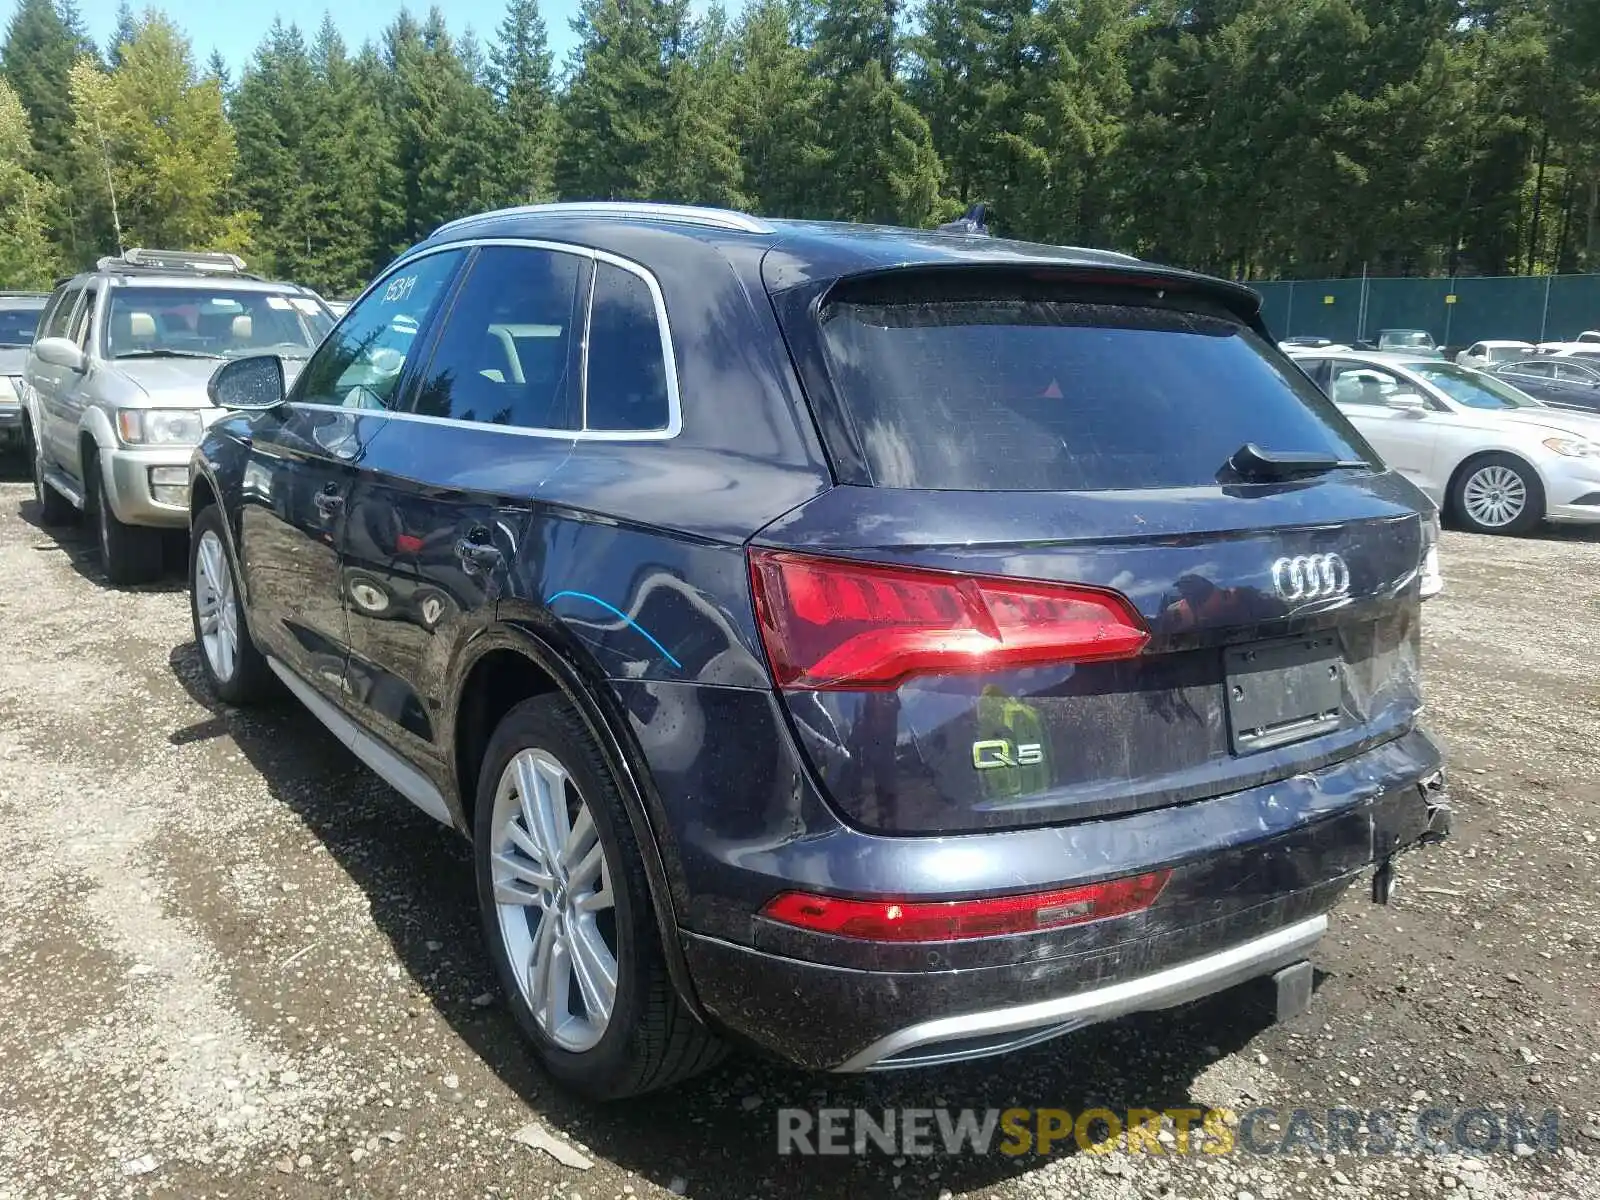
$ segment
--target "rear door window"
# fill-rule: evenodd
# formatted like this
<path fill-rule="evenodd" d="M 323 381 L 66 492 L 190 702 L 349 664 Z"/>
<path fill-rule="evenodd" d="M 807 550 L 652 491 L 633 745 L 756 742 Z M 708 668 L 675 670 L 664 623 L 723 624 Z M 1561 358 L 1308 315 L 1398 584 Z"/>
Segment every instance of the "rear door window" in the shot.
<path fill-rule="evenodd" d="M 877 486 L 949 490 L 1082 491 L 1215 485 L 1228 459 L 1247 441 L 1269 450 L 1327 453 L 1341 460 L 1374 458 L 1362 439 L 1306 375 L 1247 328 L 1226 317 L 1132 304 L 964 293 L 944 299 L 933 287 L 898 296 L 880 286 L 854 297 L 848 288 L 822 311 L 822 334 L 831 380 Z"/>
<path fill-rule="evenodd" d="M 40 337 L 59 337 L 66 336 L 81 290 L 81 286 L 73 286 L 59 293 L 42 322 L 38 332 Z"/>
<path fill-rule="evenodd" d="M 591 309 L 585 399 L 585 428 L 595 431 L 651 432 L 668 428 L 671 408 L 669 373 L 660 318 L 652 292 L 644 277 L 604 261 L 597 263 Z"/>

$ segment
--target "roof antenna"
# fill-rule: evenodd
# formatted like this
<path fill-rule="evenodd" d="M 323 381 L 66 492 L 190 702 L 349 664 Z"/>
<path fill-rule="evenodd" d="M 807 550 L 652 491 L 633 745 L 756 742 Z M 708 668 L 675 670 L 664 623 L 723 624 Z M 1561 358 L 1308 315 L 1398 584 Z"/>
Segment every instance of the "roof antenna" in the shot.
<path fill-rule="evenodd" d="M 989 230 L 987 224 L 987 205 L 981 201 L 973 204 L 962 218 L 937 226 L 938 231 L 976 236 L 989 236 Z"/>

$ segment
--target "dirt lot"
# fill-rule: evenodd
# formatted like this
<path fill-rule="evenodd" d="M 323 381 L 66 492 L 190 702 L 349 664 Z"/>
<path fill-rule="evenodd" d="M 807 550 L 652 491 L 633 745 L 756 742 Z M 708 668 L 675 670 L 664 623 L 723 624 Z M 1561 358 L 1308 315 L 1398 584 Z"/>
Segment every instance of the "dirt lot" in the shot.
<path fill-rule="evenodd" d="M 478 943 L 465 846 L 401 802 L 294 705 L 250 716 L 216 707 L 200 687 L 181 577 L 130 594 L 107 589 L 82 531 L 45 532 L 34 524 L 30 490 L 13 468 L 0 484 L 0 1102 L 0 1200 L 50 1196 L 434 1196 L 604 1200 L 676 1193 L 705 1198 L 966 1195 L 987 1197 L 1594 1196 L 1600 1193 L 1600 1047 L 1595 904 L 1600 866 L 1600 537 L 1551 534 L 1522 542 L 1446 535 L 1447 593 L 1426 610 L 1431 721 L 1451 752 L 1458 833 L 1449 845 L 1410 856 L 1392 908 L 1349 894 L 1319 955 L 1320 985 L 1309 1014 L 1277 1027 L 1253 994 L 1099 1028 L 1010 1058 L 949 1070 L 860 1080 L 808 1076 L 739 1058 L 682 1091 L 598 1110 L 563 1099 L 525 1060 Z M 1487 1155 L 1062 1155 L 804 1160 L 776 1155 L 777 1108 L 933 1106 L 1289 1107 L 1560 1109 L 1561 1149 Z M 509 1138 L 532 1120 L 586 1148 L 593 1169 L 572 1169 Z"/>

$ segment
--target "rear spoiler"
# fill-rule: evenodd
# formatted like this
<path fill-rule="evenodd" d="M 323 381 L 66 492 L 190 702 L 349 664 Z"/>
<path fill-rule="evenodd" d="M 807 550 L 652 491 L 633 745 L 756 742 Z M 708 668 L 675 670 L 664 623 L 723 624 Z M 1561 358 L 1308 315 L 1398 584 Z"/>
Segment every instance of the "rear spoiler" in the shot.
<path fill-rule="evenodd" d="M 1162 299 L 1170 295 L 1190 296 L 1213 303 L 1266 339 L 1272 340 L 1261 318 L 1262 302 L 1260 294 L 1243 284 L 1180 269 L 1154 265 L 1130 258 L 1126 263 L 1059 261 L 1021 256 L 960 263 L 946 261 L 914 262 L 873 268 L 836 277 L 817 293 L 813 302 L 820 305 L 840 286 L 874 279 L 919 276 L 995 274 L 1094 287 L 1125 288 L 1156 292 Z"/>

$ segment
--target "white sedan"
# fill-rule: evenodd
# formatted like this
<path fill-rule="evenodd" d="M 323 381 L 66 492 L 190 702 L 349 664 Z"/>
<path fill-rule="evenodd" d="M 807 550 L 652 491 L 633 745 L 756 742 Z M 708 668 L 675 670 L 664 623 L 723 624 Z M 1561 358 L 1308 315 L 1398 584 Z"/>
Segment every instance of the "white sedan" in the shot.
<path fill-rule="evenodd" d="M 1535 354 L 1535 347 L 1529 342 L 1510 340 L 1486 340 L 1475 343 L 1455 356 L 1456 363 L 1462 366 L 1480 370 L 1488 369 L 1505 362 L 1517 361 Z"/>
<path fill-rule="evenodd" d="M 1600 523 L 1600 416 L 1552 408 L 1492 376 L 1437 359 L 1411 355 L 1321 350 L 1293 354 L 1294 360 L 1339 407 L 1391 467 L 1413 481 L 1458 524 L 1477 533 L 1525 533 L 1544 521 Z"/>

